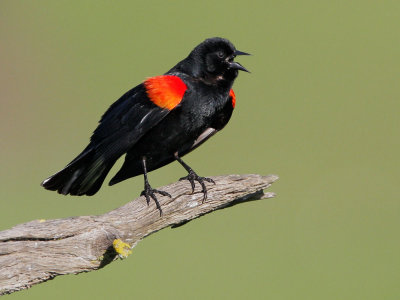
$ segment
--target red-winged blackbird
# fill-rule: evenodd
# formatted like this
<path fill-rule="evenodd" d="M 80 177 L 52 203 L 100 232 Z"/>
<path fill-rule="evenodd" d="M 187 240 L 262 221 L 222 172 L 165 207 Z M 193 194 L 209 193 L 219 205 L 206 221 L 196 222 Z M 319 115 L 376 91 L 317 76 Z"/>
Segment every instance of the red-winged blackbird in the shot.
<path fill-rule="evenodd" d="M 233 59 L 238 55 L 248 55 L 247 53 L 236 50 L 232 43 L 222 38 L 210 38 L 195 47 L 187 57 L 163 75 L 149 78 L 126 93 L 105 112 L 91 138 L 88 146 L 71 162 L 63 169 L 41 183 L 44 188 L 57 191 L 62 194 L 81 195 L 93 195 L 99 190 L 106 176 L 114 164 L 125 153 L 125 162 L 119 171 L 111 180 L 109 186 L 129 178 L 144 173 L 144 191 L 140 194 L 145 196 L 148 204 L 151 197 L 162 214 L 162 210 L 154 193 L 172 197 L 168 193 L 154 189 L 150 185 L 147 178 L 147 172 L 157 169 L 176 160 L 188 171 L 188 175 L 180 179 L 188 179 L 194 192 L 195 180 L 202 186 L 203 202 L 208 197 L 204 181 L 213 182 L 211 179 L 199 176 L 180 158 L 204 142 L 227 124 L 235 106 L 235 95 L 231 87 L 240 70 L 249 71 Z"/>

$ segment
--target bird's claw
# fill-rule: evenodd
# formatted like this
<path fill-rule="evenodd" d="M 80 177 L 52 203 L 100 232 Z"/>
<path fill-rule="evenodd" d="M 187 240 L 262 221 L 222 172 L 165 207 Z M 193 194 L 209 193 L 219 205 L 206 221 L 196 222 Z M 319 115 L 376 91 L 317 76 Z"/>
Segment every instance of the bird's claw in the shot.
<path fill-rule="evenodd" d="M 188 180 L 190 182 L 192 189 L 192 193 L 194 193 L 195 187 L 195 181 L 199 182 L 202 188 L 203 197 L 202 204 L 207 198 L 207 190 L 204 182 L 207 182 L 215 184 L 214 180 L 213 180 L 210 178 L 198 176 L 194 171 L 190 171 L 188 175 L 179 179 L 180 181 L 184 180 Z"/>
<path fill-rule="evenodd" d="M 155 189 L 153 189 L 148 183 L 146 186 L 145 184 L 145 189 L 141 192 L 141 196 L 145 196 L 147 204 L 148 206 L 150 203 L 150 198 L 153 199 L 155 203 L 157 208 L 160 212 L 160 216 L 162 216 L 162 210 L 157 198 L 155 194 L 157 193 L 161 195 L 171 197 L 169 198 L 173 197 L 167 192 Z"/>

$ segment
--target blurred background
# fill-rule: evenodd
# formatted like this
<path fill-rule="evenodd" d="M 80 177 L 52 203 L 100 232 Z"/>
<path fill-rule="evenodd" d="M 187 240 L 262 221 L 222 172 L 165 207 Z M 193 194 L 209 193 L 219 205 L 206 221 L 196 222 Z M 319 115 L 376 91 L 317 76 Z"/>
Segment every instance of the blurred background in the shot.
<path fill-rule="evenodd" d="M 226 36 L 239 49 L 254 55 L 238 59 L 252 74 L 241 73 L 234 86 L 237 102 L 233 118 L 224 130 L 185 159 L 202 176 L 241 173 L 277 174 L 281 178 L 269 189 L 277 193 L 277 198 L 237 206 L 208 215 L 176 229 L 166 229 L 143 240 L 126 260 L 114 262 L 101 270 L 85 274 L 64 276 L 12 295 L 8 299 L 107 299 L 312 299 L 400 299 L 400 203 L 399 199 L 400 159 L 400 84 L 400 1 L 208 1 L 6 1 L 0 1 L 0 154 L 1 159 L 0 202 L 0 230 L 35 219 L 63 218 L 68 216 L 102 214 L 137 197 L 143 187 L 143 177 L 137 177 L 112 187 L 105 186 L 93 197 L 65 197 L 39 187 L 42 180 L 66 165 L 83 149 L 103 112 L 122 94 L 148 77 L 164 73 L 207 37 Z M 169 184 L 185 174 L 184 169 L 176 163 L 149 174 L 153 187 Z M 120 161 L 109 174 L 106 183 L 120 166 Z"/>

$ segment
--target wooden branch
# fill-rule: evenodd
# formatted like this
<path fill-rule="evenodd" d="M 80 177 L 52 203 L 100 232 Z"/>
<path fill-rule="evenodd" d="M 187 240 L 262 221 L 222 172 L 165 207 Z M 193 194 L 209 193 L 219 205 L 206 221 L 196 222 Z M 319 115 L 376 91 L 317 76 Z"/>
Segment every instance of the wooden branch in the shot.
<path fill-rule="evenodd" d="M 131 252 L 125 246 L 133 247 L 142 239 L 148 235 L 168 226 L 177 227 L 195 218 L 219 209 L 250 201 L 274 197 L 274 193 L 264 193 L 263 191 L 279 178 L 274 175 L 265 176 L 257 175 L 230 175 L 214 177 L 215 185 L 207 183 L 208 193 L 208 199 L 202 204 L 203 195 L 197 184 L 193 195 L 188 181 L 177 182 L 160 189 L 171 194 L 173 198 L 157 195 L 163 211 L 162 218 L 152 201 L 148 207 L 143 196 L 103 215 L 72 217 L 64 219 L 46 220 L 37 220 L 18 225 L 10 229 L 0 232 L 0 295 L 11 293 L 51 279 L 59 275 L 92 271 L 103 267 L 119 257 L 126 256 Z"/>

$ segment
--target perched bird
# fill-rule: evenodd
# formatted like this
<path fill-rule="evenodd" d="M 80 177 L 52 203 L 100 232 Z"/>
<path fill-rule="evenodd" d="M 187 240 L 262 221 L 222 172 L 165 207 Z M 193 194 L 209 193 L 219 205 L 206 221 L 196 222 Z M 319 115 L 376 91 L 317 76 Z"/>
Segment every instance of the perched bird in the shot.
<path fill-rule="evenodd" d="M 162 214 L 162 210 L 155 194 L 157 193 L 171 197 L 168 193 L 152 188 L 149 183 L 147 173 L 177 160 L 189 174 L 181 179 L 188 179 L 194 192 L 195 180 L 202 186 L 203 201 L 208 197 L 204 181 L 213 182 L 210 178 L 200 177 L 180 158 L 193 150 L 225 126 L 229 120 L 235 105 L 235 94 L 231 88 L 239 70 L 250 72 L 233 59 L 238 55 L 248 55 L 247 53 L 236 50 L 232 43 L 225 39 L 216 37 L 207 39 L 192 50 L 188 56 L 163 75 L 149 78 L 123 95 L 105 112 L 91 137 L 89 145 L 72 161 L 62 170 L 43 181 L 41 185 L 45 188 L 66 195 L 93 195 L 99 190 L 108 173 L 115 163 L 122 155 L 126 154 L 123 166 L 111 180 L 108 185 L 113 185 L 131 177 L 144 173 L 144 190 L 140 195 L 144 195 L 149 205 L 151 197 Z"/>

